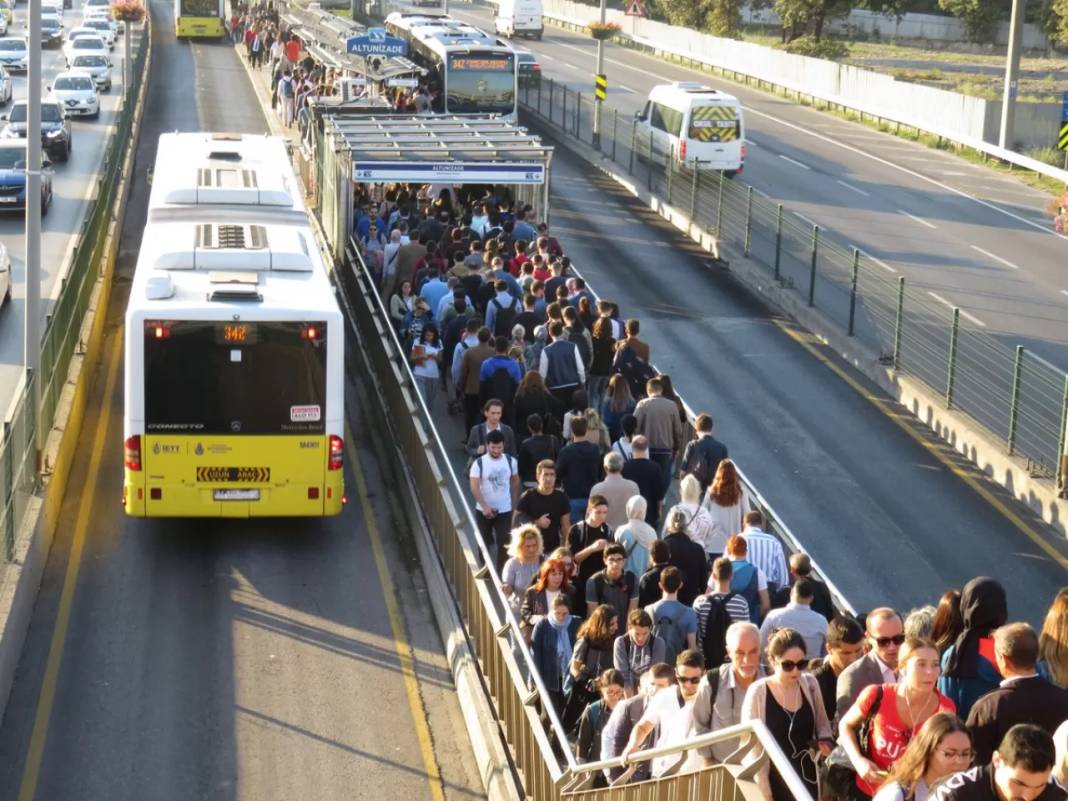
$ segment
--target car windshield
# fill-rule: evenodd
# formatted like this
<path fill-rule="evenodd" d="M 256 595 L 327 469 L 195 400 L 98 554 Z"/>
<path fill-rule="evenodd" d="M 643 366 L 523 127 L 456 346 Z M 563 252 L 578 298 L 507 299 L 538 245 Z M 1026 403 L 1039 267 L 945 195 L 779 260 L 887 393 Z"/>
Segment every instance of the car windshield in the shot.
<path fill-rule="evenodd" d="M 107 61 L 106 57 L 98 55 L 85 55 L 75 57 L 72 66 L 77 67 L 102 67 L 107 66 Z"/>
<path fill-rule="evenodd" d="M 82 76 L 69 76 L 57 78 L 54 84 L 54 89 L 59 90 L 91 90 L 95 87 L 92 79 Z"/>
<path fill-rule="evenodd" d="M 103 44 L 99 37 L 86 35 L 77 39 L 73 43 L 73 47 L 76 49 L 94 49 L 98 50 L 103 48 Z"/>
<path fill-rule="evenodd" d="M 41 119 L 45 122 L 58 122 L 62 120 L 60 108 L 54 103 L 44 103 L 41 107 Z M 27 107 L 24 103 L 12 106 L 9 117 L 10 122 L 25 122 L 27 118 Z"/>
<path fill-rule="evenodd" d="M 100 19 L 93 19 L 85 22 L 85 27 L 87 27 L 98 30 L 110 30 L 110 25 L 106 20 Z"/>
<path fill-rule="evenodd" d="M 15 39 L 0 39 L 0 51 L 26 51 L 26 45 L 24 41 Z"/>
<path fill-rule="evenodd" d="M 41 23 L 42 30 L 57 30 L 62 27 L 58 19 L 52 18 L 42 18 Z"/>
<path fill-rule="evenodd" d="M 25 169 L 26 163 L 26 152 L 25 148 L 11 147 L 0 148 L 0 169 L 6 170 L 19 169 Z"/>

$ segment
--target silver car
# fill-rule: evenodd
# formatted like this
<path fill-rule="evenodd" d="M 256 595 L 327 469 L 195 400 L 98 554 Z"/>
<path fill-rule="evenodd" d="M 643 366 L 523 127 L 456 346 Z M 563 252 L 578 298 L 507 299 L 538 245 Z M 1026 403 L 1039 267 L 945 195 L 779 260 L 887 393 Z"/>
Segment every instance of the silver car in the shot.
<path fill-rule="evenodd" d="M 13 98 L 13 87 L 14 81 L 8 72 L 4 67 L 0 66 L 0 106 L 5 106 L 9 104 Z"/>
<path fill-rule="evenodd" d="M 106 55 L 92 53 L 75 55 L 70 65 L 70 69 L 88 73 L 92 77 L 100 91 L 109 91 L 112 85 L 111 70 L 111 64 L 109 59 Z"/>

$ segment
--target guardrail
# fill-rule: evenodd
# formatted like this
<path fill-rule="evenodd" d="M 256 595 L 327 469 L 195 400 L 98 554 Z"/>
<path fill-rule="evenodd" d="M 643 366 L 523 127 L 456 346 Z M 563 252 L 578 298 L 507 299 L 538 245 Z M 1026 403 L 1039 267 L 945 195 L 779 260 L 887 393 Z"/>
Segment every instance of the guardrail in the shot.
<path fill-rule="evenodd" d="M 763 197 L 739 179 L 730 180 L 717 171 L 683 168 L 675 157 L 639 135 L 636 119 L 604 104 L 599 152 L 639 184 L 688 216 L 691 226 L 720 245 L 726 243 L 765 268 L 767 279 L 795 292 L 800 303 L 817 308 L 841 329 L 876 350 L 885 364 L 920 380 L 944 398 L 947 407 L 960 411 L 1001 439 L 1008 454 L 1026 457 L 1033 472 L 1046 475 L 1064 487 L 1065 424 L 1068 419 L 1068 374 L 1022 347 L 1011 347 L 973 323 L 959 309 L 938 304 L 925 289 L 915 288 L 886 264 Z M 592 147 L 593 98 L 546 79 L 521 91 L 521 106 L 564 134 Z"/>
<path fill-rule="evenodd" d="M 38 425 L 47 431 L 55 424 L 57 410 L 73 357 L 82 346 L 79 338 L 94 286 L 101 273 L 108 228 L 114 218 L 116 196 L 121 183 L 124 154 L 128 145 L 138 97 L 144 78 L 144 67 L 149 45 L 150 25 L 147 15 L 137 41 L 130 70 L 131 83 L 105 150 L 104 160 L 97 178 L 96 196 L 90 202 L 54 307 L 48 315 L 42 340 L 41 369 L 38 375 L 28 377 L 8 412 L 0 445 L 0 534 L 4 548 L 0 556 L 0 586 L 4 581 L 7 566 L 14 557 L 15 537 L 39 481 L 36 446 Z M 42 380 L 40 413 L 32 408 L 33 384 Z"/>

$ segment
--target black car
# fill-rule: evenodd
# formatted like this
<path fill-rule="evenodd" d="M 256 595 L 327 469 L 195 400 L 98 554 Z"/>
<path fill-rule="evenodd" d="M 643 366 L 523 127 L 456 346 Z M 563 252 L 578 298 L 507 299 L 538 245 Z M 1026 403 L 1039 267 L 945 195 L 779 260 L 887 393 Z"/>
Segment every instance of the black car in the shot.
<path fill-rule="evenodd" d="M 8 210 L 21 210 L 25 208 L 26 196 L 26 142 L 12 141 L 0 141 L 0 212 Z M 42 158 L 41 191 L 41 209 L 42 216 L 46 215 L 51 205 L 53 196 L 51 163 L 46 155 Z"/>
<path fill-rule="evenodd" d="M 518 83 L 521 88 L 526 87 L 537 89 L 541 81 L 541 67 L 533 53 L 529 51 L 516 49 L 518 76 Z"/>
<path fill-rule="evenodd" d="M 49 48 L 57 48 L 61 46 L 63 42 L 63 30 L 61 24 L 52 17 L 41 19 L 41 41 L 42 47 Z"/>
<path fill-rule="evenodd" d="M 65 161 L 69 159 L 72 146 L 71 124 L 61 105 L 57 101 L 41 100 L 41 126 L 42 148 L 54 161 Z M 10 113 L 0 118 L 7 120 L 7 124 L 0 133 L 0 138 L 7 139 L 25 138 L 27 123 L 27 105 L 25 101 L 19 101 L 12 104 Z"/>

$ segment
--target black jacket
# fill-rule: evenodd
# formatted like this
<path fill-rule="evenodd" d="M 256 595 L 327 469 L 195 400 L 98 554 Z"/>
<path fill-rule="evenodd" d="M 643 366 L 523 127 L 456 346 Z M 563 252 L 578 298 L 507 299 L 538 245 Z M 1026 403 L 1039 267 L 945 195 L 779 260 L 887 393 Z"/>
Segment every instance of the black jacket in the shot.
<path fill-rule="evenodd" d="M 1029 678 L 1015 679 L 982 697 L 973 706 L 968 716 L 967 726 L 972 735 L 977 762 L 982 765 L 988 763 L 1005 733 L 1014 725 L 1020 723 L 1030 723 L 1040 726 L 1052 735 L 1060 724 L 1068 718 L 1068 690 L 1059 688 L 1039 676 Z"/>
<path fill-rule="evenodd" d="M 687 606 L 691 606 L 698 595 L 703 593 L 707 584 L 709 573 L 707 558 L 704 549 L 685 534 L 676 532 L 665 537 L 664 542 L 668 544 L 671 554 L 668 562 L 679 569 L 684 582 L 678 593 L 677 600 Z"/>

